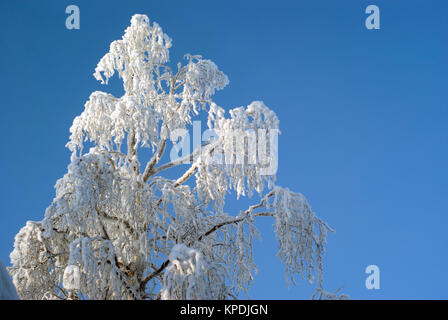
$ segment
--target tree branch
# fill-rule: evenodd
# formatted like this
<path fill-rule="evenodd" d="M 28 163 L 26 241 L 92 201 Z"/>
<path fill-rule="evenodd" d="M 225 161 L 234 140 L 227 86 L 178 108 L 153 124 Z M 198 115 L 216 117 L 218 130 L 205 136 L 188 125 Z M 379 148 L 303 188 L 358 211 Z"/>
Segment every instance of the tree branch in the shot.
<path fill-rule="evenodd" d="M 155 277 L 159 275 L 168 265 L 170 261 L 167 259 L 168 260 L 164 261 L 162 265 L 155 271 L 149 275 L 141 282 L 140 287 L 141 291 L 144 292 L 146 287 L 147 283 Z"/>
<path fill-rule="evenodd" d="M 160 166 L 152 170 L 151 174 L 154 175 L 162 171 L 173 167 L 187 162 L 188 161 L 193 162 L 193 161 L 200 153 L 204 147 L 208 146 L 211 142 L 206 142 L 201 145 L 201 146 L 194 150 L 191 154 L 179 159 L 170 162 Z"/>
<path fill-rule="evenodd" d="M 191 177 L 194 173 L 198 167 L 198 163 L 195 163 L 184 173 L 185 174 L 178 179 L 177 179 L 174 185 L 174 187 L 176 187 L 183 183 Z"/>
<path fill-rule="evenodd" d="M 149 177 L 153 174 L 152 171 L 154 167 L 160 160 L 165 150 L 166 146 L 166 138 L 163 138 L 160 142 L 157 148 L 156 152 L 151 159 L 147 164 L 143 175 L 143 181 L 146 182 L 148 181 Z"/>
<path fill-rule="evenodd" d="M 128 133 L 127 143 L 128 153 L 128 158 L 133 159 L 136 154 L 136 142 L 135 133 L 133 132 L 129 132 L 131 133 Z"/>
<path fill-rule="evenodd" d="M 246 216 L 227 221 L 222 222 L 214 226 L 206 232 L 200 236 L 198 238 L 196 241 L 200 241 L 207 236 L 211 234 L 222 227 L 226 225 L 238 223 L 243 221 L 247 219 L 249 214 L 254 210 L 263 206 L 268 198 L 274 195 L 274 190 L 273 190 L 265 196 L 257 205 L 250 206 L 245 212 Z M 155 277 L 162 273 L 169 264 L 170 260 L 166 259 L 158 269 L 149 275 L 141 282 L 140 287 L 141 291 L 144 292 L 146 287 L 147 283 Z M 259 213 L 255 213 L 250 217 L 267 216 L 272 216 L 275 214 L 268 212 L 261 212 Z M 192 242 L 187 245 L 192 245 Z"/>
<path fill-rule="evenodd" d="M 269 198 L 275 194 L 275 190 L 273 190 L 267 194 L 258 204 L 250 206 L 245 212 L 244 211 L 245 216 L 231 220 L 219 223 L 200 236 L 199 237 L 197 241 L 200 241 L 205 237 L 211 234 L 220 228 L 226 225 L 233 224 L 241 222 L 245 220 L 249 217 L 253 217 L 252 218 L 260 216 L 273 216 L 273 213 L 265 212 L 256 213 L 250 216 L 250 215 L 254 210 L 263 206 L 264 206 L 268 198 Z"/>
<path fill-rule="evenodd" d="M 204 148 L 206 148 L 204 151 L 210 153 L 214 151 L 221 141 L 219 138 L 216 142 L 212 142 L 208 141 L 204 143 L 193 151 L 191 154 L 179 159 L 170 162 L 160 166 L 154 169 L 155 163 L 156 165 L 159 159 L 152 165 L 152 160 L 147 164 L 152 166 L 149 170 L 148 165 L 145 170 L 144 179 L 145 182 L 152 176 L 162 171 L 173 167 L 179 165 L 188 161 L 192 162 L 195 158 L 199 157 L 202 153 Z M 188 179 L 194 172 L 197 167 L 197 164 L 193 164 L 191 168 L 180 178 L 176 182 L 176 186 L 180 185 Z"/>
<path fill-rule="evenodd" d="M 199 158 L 175 183 L 175 187 L 183 183 L 191 177 L 197 169 L 199 165 Z M 206 143 L 205 146 L 210 145 L 206 150 L 205 153 L 212 153 L 219 144 L 221 140 L 222 139 L 218 139 L 214 144 Z M 197 149 L 199 149 L 198 154 L 199 152 L 202 156 L 202 146 Z"/>
<path fill-rule="evenodd" d="M 200 241 L 207 236 L 213 233 L 222 227 L 231 224 L 235 224 L 243 221 L 247 219 L 248 217 L 246 217 L 248 216 L 242 217 L 220 223 L 214 226 L 198 238 L 197 241 Z M 268 212 L 261 212 L 253 215 L 252 216 L 252 217 L 265 216 L 272 216 L 275 214 Z"/>

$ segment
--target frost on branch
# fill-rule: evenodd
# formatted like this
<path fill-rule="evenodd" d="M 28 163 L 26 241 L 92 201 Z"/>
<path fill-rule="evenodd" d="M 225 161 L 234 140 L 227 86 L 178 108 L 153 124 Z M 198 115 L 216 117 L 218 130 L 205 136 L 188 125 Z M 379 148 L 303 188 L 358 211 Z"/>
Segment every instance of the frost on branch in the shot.
<path fill-rule="evenodd" d="M 111 43 L 109 52 L 99 62 L 94 74 L 95 78 L 107 84 L 108 80 L 113 76 L 116 70 L 123 81 L 126 90 L 144 93 L 152 88 L 145 85 L 155 82 L 151 75 L 154 69 L 155 65 L 166 63 L 169 59 L 169 49 L 171 46 L 171 39 L 164 33 L 159 25 L 155 23 L 151 26 L 147 16 L 137 14 L 132 17 L 131 22 L 131 26 L 126 29 L 122 40 L 118 40 Z"/>
<path fill-rule="evenodd" d="M 279 250 L 278 255 L 280 259 L 286 266 L 286 274 L 294 284 L 294 276 L 298 273 L 303 279 L 307 278 L 311 282 L 314 278 L 313 274 L 316 270 L 318 278 L 317 282 L 319 286 L 322 285 L 322 277 L 323 265 L 322 258 L 326 242 L 327 230 L 332 231 L 325 222 L 316 217 L 304 196 L 301 194 L 291 192 L 287 189 L 283 189 L 275 186 L 273 200 L 267 204 L 267 208 L 271 209 L 275 212 L 274 216 L 275 220 L 274 227 L 276 238 L 279 244 Z"/>
<path fill-rule="evenodd" d="M 226 299 L 227 295 L 227 287 L 225 283 L 226 275 L 225 268 L 216 263 L 210 264 L 198 250 L 188 248 L 183 244 L 174 246 L 169 256 L 170 263 L 166 270 L 163 278 L 161 296 L 162 300 L 169 300 L 180 299 L 185 300 L 222 299 Z"/>
<path fill-rule="evenodd" d="M 339 294 L 340 289 L 339 289 L 334 292 L 329 292 L 325 291 L 322 287 L 318 287 L 311 297 L 314 300 L 349 300 L 350 298 L 348 295 L 344 294 Z"/>
<path fill-rule="evenodd" d="M 194 109 L 197 113 L 197 108 L 196 101 L 205 101 L 214 95 L 215 91 L 223 89 L 224 87 L 228 85 L 229 81 L 227 77 L 223 72 L 219 71 L 215 63 L 210 60 L 205 60 L 199 55 L 194 56 L 186 55 L 186 57 L 189 61 L 184 71 L 179 74 L 179 80 L 183 81 L 184 85 L 182 95 L 185 101 L 190 102 L 194 107 Z"/>
<path fill-rule="evenodd" d="M 209 128 L 213 128 L 219 137 L 219 145 L 211 152 L 204 152 L 197 162 L 197 187 L 202 196 L 213 201 L 216 209 L 220 210 L 224 202 L 226 193 L 231 189 L 235 190 L 238 196 L 252 195 L 255 190 L 260 196 L 266 185 L 271 189 L 276 176 L 264 173 L 264 164 L 259 161 L 271 163 L 276 160 L 274 151 L 270 153 L 268 147 L 271 137 L 278 133 L 279 121 L 275 113 L 271 110 L 261 101 L 255 101 L 245 108 L 241 107 L 230 110 L 230 118 L 225 118 L 225 110 L 213 104 L 210 109 L 208 123 Z M 275 150 L 276 145 L 270 145 L 271 152 Z"/>
<path fill-rule="evenodd" d="M 123 82 L 125 95 L 116 97 L 109 93 L 97 91 L 91 94 L 82 113 L 73 121 L 67 146 L 72 152 L 67 172 L 55 185 L 55 196 L 42 221 L 27 223 L 16 236 L 10 272 L 20 297 L 26 299 L 220 299 L 236 298 L 248 290 L 257 272 L 253 254 L 253 242 L 259 235 L 255 225 L 257 219 L 273 219 L 274 229 L 279 246 L 278 256 L 285 265 L 287 280 L 293 282 L 297 275 L 309 280 L 317 277 L 318 291 L 324 296 L 322 273 L 323 268 L 322 257 L 329 227 L 314 214 L 303 196 L 274 185 L 277 161 L 276 152 L 279 121 L 275 113 L 259 100 L 227 112 L 213 101 L 213 94 L 228 85 L 228 78 L 213 62 L 198 55 L 186 55 L 186 64 L 168 65 L 171 40 L 156 23 L 151 23 L 146 15 L 134 15 L 121 40 L 114 41 L 96 68 L 94 76 L 105 84 L 116 72 Z M 180 129 L 186 129 L 200 112 L 206 112 L 209 128 L 214 130 L 214 137 L 187 157 L 189 167 L 178 178 L 168 179 L 161 174 L 186 162 L 184 158 L 161 163 L 173 133 Z M 224 211 L 226 195 L 234 191 L 238 197 L 258 195 L 261 201 L 245 210 L 228 213 Z M 139 151 L 149 147 L 150 159 L 143 163 Z M 93 146 L 86 151 L 86 142 Z"/>
<path fill-rule="evenodd" d="M 127 132 L 133 132 L 135 143 L 144 146 L 148 146 L 156 144 L 159 138 L 158 123 L 160 119 L 160 115 L 153 107 L 149 107 L 139 102 L 137 97 L 125 95 L 119 99 L 110 94 L 97 91 L 91 94 L 89 99 L 86 103 L 84 112 L 79 116 L 74 119 L 73 124 L 70 130 L 71 134 L 70 141 L 67 145 L 74 153 L 78 148 L 82 154 L 84 139 L 88 139 L 104 150 L 113 151 L 115 148 L 120 150 Z"/>

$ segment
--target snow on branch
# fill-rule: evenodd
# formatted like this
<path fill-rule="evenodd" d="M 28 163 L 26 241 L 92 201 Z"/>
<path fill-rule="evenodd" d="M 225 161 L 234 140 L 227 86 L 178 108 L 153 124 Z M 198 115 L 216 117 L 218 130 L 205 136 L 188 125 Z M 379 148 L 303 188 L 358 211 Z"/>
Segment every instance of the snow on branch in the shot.
<path fill-rule="evenodd" d="M 329 226 L 315 215 L 304 196 L 298 193 L 293 193 L 286 189 L 274 187 L 274 196 L 267 206 L 267 208 L 275 212 L 275 220 L 274 229 L 279 246 L 278 255 L 280 259 L 286 266 L 286 275 L 291 282 L 295 284 L 294 275 L 299 274 L 303 279 L 314 280 L 313 272 L 317 272 L 317 283 L 321 286 L 323 279 L 323 266 L 322 259 L 325 249 L 327 231 L 334 232 Z"/>
<path fill-rule="evenodd" d="M 173 247 L 169 257 L 170 262 L 165 271 L 162 284 L 161 298 L 164 300 L 182 300 L 227 299 L 227 287 L 225 283 L 226 276 L 225 269 L 217 263 L 210 264 L 199 251 L 188 247 L 182 244 Z"/>

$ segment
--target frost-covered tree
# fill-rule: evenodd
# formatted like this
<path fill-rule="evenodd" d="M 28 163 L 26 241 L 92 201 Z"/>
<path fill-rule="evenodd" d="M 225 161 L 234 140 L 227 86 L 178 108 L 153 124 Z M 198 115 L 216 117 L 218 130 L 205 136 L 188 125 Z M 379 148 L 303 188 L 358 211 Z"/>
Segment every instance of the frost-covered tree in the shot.
<path fill-rule="evenodd" d="M 98 63 L 93 76 L 105 84 L 116 72 L 123 82 L 124 94 L 120 97 L 100 91 L 92 92 L 81 115 L 74 119 L 68 146 L 72 153 L 68 171 L 55 185 L 56 194 L 42 221 L 27 223 L 16 236 L 10 271 L 19 296 L 24 299 L 213 299 L 235 298 L 248 289 L 256 272 L 252 245 L 254 237 L 258 236 L 254 223 L 258 217 L 271 217 L 279 247 L 278 256 L 285 266 L 287 280 L 293 283 L 297 277 L 316 282 L 318 296 L 328 295 L 322 288 L 322 260 L 329 226 L 315 215 L 303 195 L 275 185 L 275 172 L 266 171 L 267 163 L 274 160 L 275 135 L 279 122 L 275 114 L 260 101 L 230 111 L 230 116 L 212 100 L 212 94 L 228 85 L 228 78 L 214 63 L 199 56 L 186 55 L 186 62 L 173 68 L 168 65 L 171 40 L 156 22 L 151 24 L 146 15 L 134 15 L 121 40 L 112 42 L 109 51 Z M 208 128 L 215 130 L 214 136 L 186 156 L 163 161 L 168 145 L 176 143 L 179 130 L 186 130 L 201 112 L 208 117 Z M 234 191 L 239 196 L 251 196 L 255 191 L 259 202 L 238 213 L 225 213 L 224 206 L 226 195 Z M 175 167 L 187 169 L 176 179 L 163 178 L 161 174 Z M 141 161 L 144 153 L 151 154 L 147 161 Z"/>

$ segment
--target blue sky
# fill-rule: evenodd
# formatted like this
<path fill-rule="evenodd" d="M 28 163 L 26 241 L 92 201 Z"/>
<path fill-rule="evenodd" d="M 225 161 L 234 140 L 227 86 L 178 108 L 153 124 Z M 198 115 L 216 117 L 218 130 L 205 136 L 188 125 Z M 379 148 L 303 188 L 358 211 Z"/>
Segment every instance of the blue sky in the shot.
<path fill-rule="evenodd" d="M 214 61 L 229 77 L 230 85 L 215 96 L 217 103 L 227 109 L 247 105 L 254 100 L 262 100 L 278 114 L 280 125 L 278 184 L 304 194 L 318 216 L 329 223 L 337 232 L 329 235 L 325 266 L 325 281 L 328 291 L 344 286 L 342 291 L 357 299 L 446 299 L 447 236 L 448 152 L 447 56 L 448 2 L 443 0 L 423 1 L 398 0 L 280 1 L 58 1 L 2 1 L 0 5 L 0 79 L 1 97 L 0 138 L 2 147 L 0 196 L 0 259 L 8 264 L 14 236 L 27 220 L 41 220 L 54 195 L 53 185 L 66 171 L 70 156 L 65 146 L 73 118 L 82 112 L 84 103 L 93 90 L 117 91 L 120 83 L 116 78 L 108 88 L 103 86 L 91 76 L 97 63 L 108 50 L 110 42 L 121 37 L 133 14 L 143 13 L 159 23 L 172 39 L 171 62 L 178 62 L 186 53 L 199 54 Z M 250 293 L 251 298 L 301 299 L 310 297 L 314 287 L 302 281 L 295 287 L 286 288 L 281 262 L 275 258 L 276 248 L 270 221 L 264 220 L 258 224 L 264 238 L 254 246 L 259 272 Z M 381 269 L 381 290 L 365 289 L 365 268 L 372 263 Z M 365 29 L 365 9 L 371 3 L 381 9 L 381 30 Z M 81 12 L 81 30 L 67 30 L 65 9 L 68 4 L 78 5 Z M 230 200 L 229 210 L 244 209 L 251 201 Z"/>

